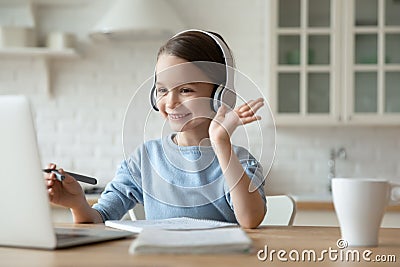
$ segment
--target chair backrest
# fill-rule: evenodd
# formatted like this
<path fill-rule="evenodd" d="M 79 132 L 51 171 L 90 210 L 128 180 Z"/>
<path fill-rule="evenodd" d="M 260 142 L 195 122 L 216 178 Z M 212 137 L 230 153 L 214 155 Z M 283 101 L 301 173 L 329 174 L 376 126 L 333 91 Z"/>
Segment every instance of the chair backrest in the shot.
<path fill-rule="evenodd" d="M 296 211 L 296 205 L 294 200 L 290 196 L 286 195 L 278 195 L 274 196 L 266 196 L 267 204 L 267 212 L 261 225 L 285 225 L 285 226 L 294 224 L 293 223 Z"/>
<path fill-rule="evenodd" d="M 274 196 L 266 196 L 267 202 L 267 212 L 261 225 L 292 225 L 295 215 L 296 211 L 296 207 L 295 202 L 290 196 L 284 195 L 278 195 Z M 130 218 L 133 220 L 141 219 L 145 219 L 145 217 L 143 205 L 136 205 L 135 208 L 129 211 Z"/>

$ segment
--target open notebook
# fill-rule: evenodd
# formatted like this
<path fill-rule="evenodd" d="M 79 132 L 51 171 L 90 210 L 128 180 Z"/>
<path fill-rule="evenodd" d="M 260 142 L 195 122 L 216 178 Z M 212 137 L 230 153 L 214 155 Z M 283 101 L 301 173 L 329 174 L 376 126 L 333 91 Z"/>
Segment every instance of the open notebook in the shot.
<path fill-rule="evenodd" d="M 105 222 L 106 226 L 118 229 L 132 232 L 139 233 L 145 228 L 171 230 L 193 230 L 208 229 L 226 227 L 231 227 L 238 226 L 237 224 L 212 220 L 197 219 L 186 217 L 182 217 L 178 218 L 174 218 L 154 220 L 140 220 L 132 221 L 110 220 Z"/>

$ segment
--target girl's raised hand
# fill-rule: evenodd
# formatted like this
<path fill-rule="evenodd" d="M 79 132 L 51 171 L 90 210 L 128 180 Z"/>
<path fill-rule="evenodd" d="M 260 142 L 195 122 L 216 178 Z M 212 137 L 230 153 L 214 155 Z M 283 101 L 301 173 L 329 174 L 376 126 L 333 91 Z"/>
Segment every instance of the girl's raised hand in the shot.
<path fill-rule="evenodd" d="M 230 138 L 233 133 L 238 126 L 247 124 L 261 119 L 261 117 L 255 114 L 264 104 L 264 98 L 259 98 L 255 100 L 250 100 L 249 102 L 245 103 L 233 110 L 229 111 L 227 107 L 223 105 L 219 108 L 216 115 L 212 121 L 209 128 L 209 133 L 211 141 L 215 144 L 230 142 Z"/>

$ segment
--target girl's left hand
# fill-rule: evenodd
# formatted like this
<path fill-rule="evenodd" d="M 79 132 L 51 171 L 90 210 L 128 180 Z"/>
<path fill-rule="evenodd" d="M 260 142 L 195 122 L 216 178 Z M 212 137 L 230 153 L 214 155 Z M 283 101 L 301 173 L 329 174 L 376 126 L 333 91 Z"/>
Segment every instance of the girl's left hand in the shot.
<path fill-rule="evenodd" d="M 218 109 L 217 113 L 211 123 L 209 129 L 209 134 L 211 142 L 215 144 L 230 142 L 230 138 L 233 133 L 238 126 L 247 124 L 261 119 L 260 116 L 255 115 L 258 110 L 264 105 L 264 98 L 258 98 L 258 99 L 247 102 L 233 110 L 229 111 L 227 107 L 223 105 Z"/>

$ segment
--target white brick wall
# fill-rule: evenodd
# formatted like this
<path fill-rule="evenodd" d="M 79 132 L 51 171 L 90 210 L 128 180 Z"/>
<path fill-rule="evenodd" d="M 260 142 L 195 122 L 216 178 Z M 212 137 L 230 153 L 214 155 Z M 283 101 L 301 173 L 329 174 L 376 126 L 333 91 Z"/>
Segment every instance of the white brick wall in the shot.
<path fill-rule="evenodd" d="M 39 8 L 37 20 L 42 37 L 51 30 L 61 30 L 73 32 L 78 36 L 77 48 L 81 56 L 80 59 L 54 60 L 51 65 L 51 93 L 44 92 L 43 70 L 37 60 L 29 58 L 0 58 L 0 93 L 26 94 L 31 98 L 35 111 L 35 117 L 43 165 L 49 162 L 56 162 L 65 169 L 95 175 L 103 185 L 113 177 L 116 167 L 123 158 L 122 139 L 122 124 L 126 107 L 135 91 L 153 72 L 156 53 L 163 40 L 122 42 L 97 42 L 87 39 L 87 33 L 111 2 L 107 1 L 92 1 L 100 4 L 96 7 L 86 6 L 79 8 L 68 5 L 63 8 L 55 6 Z M 366 128 L 360 127 L 334 128 L 315 127 L 311 128 L 285 128 L 277 130 L 277 142 L 276 161 L 268 178 L 267 187 L 270 193 L 322 192 L 327 190 L 328 159 L 330 149 L 344 146 L 348 154 L 347 160 L 337 160 L 337 174 L 345 176 L 380 176 L 400 181 L 400 128 Z M 200 28 L 213 30 L 221 33 L 232 47 L 238 68 L 256 82 L 262 90 L 268 83 L 266 44 L 265 24 L 267 20 L 267 12 L 264 0 L 216 1 L 172 0 L 171 2 L 189 28 Z M 142 93 L 142 101 L 135 102 L 137 132 L 132 134 L 134 144 L 143 142 L 142 128 L 144 117 L 150 108 L 147 93 Z M 261 143 L 259 133 L 251 128 L 249 132 L 250 143 L 253 148 L 253 154 L 258 155 L 260 148 L 256 145 Z M 147 133 L 156 137 L 162 124 L 160 119 L 152 119 L 153 124 L 148 125 Z M 221 15 L 222 10 L 229 10 L 230 16 Z M 265 144 L 270 144 L 269 140 L 264 140 Z"/>
<path fill-rule="evenodd" d="M 336 177 L 373 177 L 389 179 L 400 183 L 400 148 L 399 144 L 400 136 L 400 127 L 317 127 L 311 128 L 288 128 L 278 129 L 277 137 L 277 157 L 268 181 L 268 191 L 274 193 L 288 192 L 299 193 L 313 192 L 317 193 L 328 192 L 328 181 L 330 150 L 345 147 L 347 154 L 347 159 L 336 159 Z"/>

